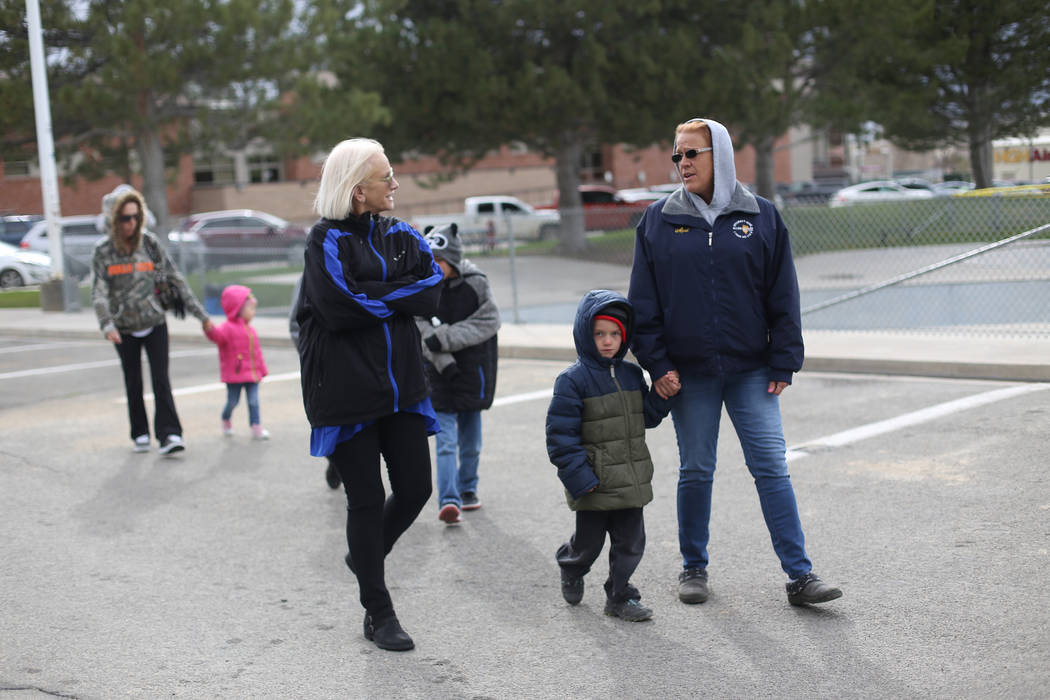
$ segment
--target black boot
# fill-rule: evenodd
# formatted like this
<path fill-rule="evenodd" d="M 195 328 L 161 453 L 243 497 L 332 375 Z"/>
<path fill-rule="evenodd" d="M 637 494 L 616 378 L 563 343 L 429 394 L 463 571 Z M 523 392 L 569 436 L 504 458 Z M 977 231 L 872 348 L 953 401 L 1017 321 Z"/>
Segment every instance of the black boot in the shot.
<path fill-rule="evenodd" d="M 406 651 L 414 648 L 414 643 L 410 636 L 404 631 L 396 617 L 390 618 L 376 627 L 372 622 L 371 616 L 366 612 L 363 625 L 365 638 L 374 642 L 378 648 L 395 651 Z"/>

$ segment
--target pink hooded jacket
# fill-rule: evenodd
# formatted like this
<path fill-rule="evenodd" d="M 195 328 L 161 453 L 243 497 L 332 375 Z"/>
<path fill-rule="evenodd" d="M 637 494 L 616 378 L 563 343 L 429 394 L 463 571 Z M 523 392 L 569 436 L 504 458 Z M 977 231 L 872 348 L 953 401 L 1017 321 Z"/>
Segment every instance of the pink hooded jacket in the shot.
<path fill-rule="evenodd" d="M 220 301 L 227 318 L 226 322 L 213 326 L 212 330 L 207 332 L 208 338 L 217 344 L 219 348 L 221 381 L 225 383 L 257 383 L 268 374 L 256 331 L 239 314 L 243 305 L 251 294 L 250 288 L 240 285 L 230 285 L 223 290 Z"/>

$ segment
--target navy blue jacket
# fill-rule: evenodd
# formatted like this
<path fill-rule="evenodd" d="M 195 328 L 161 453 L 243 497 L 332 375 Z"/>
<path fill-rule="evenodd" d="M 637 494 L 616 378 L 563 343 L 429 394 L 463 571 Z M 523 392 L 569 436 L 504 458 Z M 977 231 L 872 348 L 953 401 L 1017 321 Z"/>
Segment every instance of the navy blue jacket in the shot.
<path fill-rule="evenodd" d="M 640 366 L 624 360 L 634 321 L 630 305 L 622 295 L 608 290 L 592 290 L 580 301 L 574 325 L 574 337 L 578 360 L 557 377 L 546 421 L 547 452 L 565 488 L 569 507 L 573 510 L 611 510 L 640 507 L 651 501 L 653 466 L 644 438 L 645 429 L 657 426 L 670 410 L 672 401 L 662 399 L 647 386 Z M 626 311 L 626 335 L 618 353 L 612 359 L 601 356 L 594 341 L 593 320 L 595 315 L 613 305 Z"/>
<path fill-rule="evenodd" d="M 802 368 L 803 356 L 799 293 L 787 229 L 774 206 L 737 183 L 730 204 L 711 226 L 698 212 L 682 188 L 648 207 L 637 227 L 629 296 L 637 321 L 631 350 L 655 380 L 673 369 L 688 369 L 707 375 L 728 375 L 769 366 L 771 380 L 791 383 L 792 374 Z"/>
<path fill-rule="evenodd" d="M 413 317 L 433 315 L 437 310 L 442 274 L 421 234 L 397 219 L 367 215 L 336 221 L 320 219 L 308 233 L 301 293 L 295 315 L 300 327 L 299 342 L 303 402 L 311 427 L 354 425 L 391 414 L 424 400 L 429 391 L 424 372 L 420 335 Z"/>

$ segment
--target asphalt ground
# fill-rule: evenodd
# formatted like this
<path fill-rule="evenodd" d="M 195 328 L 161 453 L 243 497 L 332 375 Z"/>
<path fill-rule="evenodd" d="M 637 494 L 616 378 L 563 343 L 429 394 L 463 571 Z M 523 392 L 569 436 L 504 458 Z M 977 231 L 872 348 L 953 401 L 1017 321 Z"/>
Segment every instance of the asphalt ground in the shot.
<path fill-rule="evenodd" d="M 265 347 L 272 376 L 261 387 L 262 420 L 274 435 L 269 442 L 250 442 L 244 405 L 234 414 L 235 437 L 222 437 L 218 417 L 225 395 L 213 346 L 175 340 L 171 374 L 189 449 L 175 457 L 132 453 L 117 355 L 102 339 L 0 336 L 0 698 L 605 698 L 610 697 L 1045 698 L 1050 677 L 1050 506 L 1045 443 L 1050 384 L 802 372 L 781 399 L 792 474 L 815 571 L 844 589 L 843 599 L 813 608 L 791 607 L 730 422 L 724 420 L 712 518 L 711 599 L 698 607 L 677 602 L 676 443 L 670 421 L 648 433 L 656 467 L 654 502 L 646 507 L 647 551 L 633 581 L 655 613 L 652 622 L 628 623 L 602 615 L 605 560 L 596 562 L 580 607 L 561 601 L 554 551 L 572 532 L 573 519 L 545 453 L 543 431 L 548 391 L 565 361 L 502 359 L 495 406 L 485 414 L 480 494 L 485 506 L 454 528 L 439 523 L 434 499 L 386 560 L 397 613 L 418 647 L 403 655 L 379 650 L 363 638 L 356 583 L 343 564 L 345 499 L 323 483 L 324 461 L 309 457 L 294 352 L 275 343 Z"/>

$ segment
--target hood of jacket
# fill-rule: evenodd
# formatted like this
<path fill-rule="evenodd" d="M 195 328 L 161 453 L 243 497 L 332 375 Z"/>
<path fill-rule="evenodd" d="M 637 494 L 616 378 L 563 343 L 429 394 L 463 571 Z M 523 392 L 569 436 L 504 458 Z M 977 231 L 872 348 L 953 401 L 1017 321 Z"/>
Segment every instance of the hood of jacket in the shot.
<path fill-rule="evenodd" d="M 578 306 L 574 323 L 573 333 L 576 349 L 580 358 L 602 366 L 607 366 L 616 361 L 622 360 L 627 351 L 634 328 L 634 311 L 629 301 L 620 293 L 608 290 L 590 290 L 581 300 Z M 627 337 L 623 338 L 620 349 L 613 358 L 605 358 L 599 353 L 594 339 L 593 328 L 594 317 L 607 307 L 612 305 L 619 306 L 626 316 L 625 328 Z"/>
<path fill-rule="evenodd" d="M 705 202 L 700 196 L 689 192 L 682 188 L 673 193 L 679 195 L 678 207 L 685 209 L 682 213 L 699 214 L 711 225 L 718 216 L 729 211 L 746 211 L 757 214 L 758 206 L 753 195 L 737 181 L 736 174 L 733 143 L 727 129 L 719 122 L 705 118 L 700 120 L 708 126 L 712 139 L 713 176 L 714 186 L 713 195 L 710 203 Z"/>
<path fill-rule="evenodd" d="M 112 240 L 119 250 L 124 250 L 126 246 L 131 251 L 137 250 L 141 244 L 144 232 L 151 217 L 143 197 L 139 192 L 129 185 L 122 183 L 101 198 L 101 213 L 96 219 L 96 228 Z M 137 202 L 142 217 L 138 223 L 135 234 L 130 241 L 118 241 L 116 235 L 115 217 L 119 214 L 118 209 L 123 207 L 129 201 Z"/>
<path fill-rule="evenodd" d="M 251 294 L 251 290 L 247 287 L 242 285 L 229 285 L 222 290 L 220 302 L 227 319 L 232 322 L 237 320 L 242 307 Z"/>

